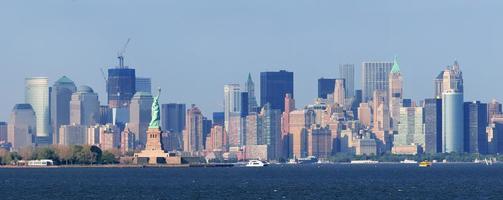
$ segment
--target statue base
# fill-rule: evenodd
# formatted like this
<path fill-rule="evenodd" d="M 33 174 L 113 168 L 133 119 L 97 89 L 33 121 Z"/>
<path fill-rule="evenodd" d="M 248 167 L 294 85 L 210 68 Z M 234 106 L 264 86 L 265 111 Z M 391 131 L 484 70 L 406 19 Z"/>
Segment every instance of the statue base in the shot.
<path fill-rule="evenodd" d="M 148 128 L 147 135 L 146 148 L 140 152 L 134 154 L 134 163 L 137 164 L 148 165 L 164 164 L 177 165 L 181 164 L 181 157 L 175 154 L 171 154 L 164 151 L 162 144 L 162 131 L 158 128 Z"/>

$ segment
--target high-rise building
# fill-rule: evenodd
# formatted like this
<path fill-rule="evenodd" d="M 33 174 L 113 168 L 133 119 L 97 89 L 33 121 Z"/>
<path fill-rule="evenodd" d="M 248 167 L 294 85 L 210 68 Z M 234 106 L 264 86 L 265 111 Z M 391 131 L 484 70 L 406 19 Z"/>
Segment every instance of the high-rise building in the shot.
<path fill-rule="evenodd" d="M 327 99 L 327 95 L 330 94 L 332 94 L 334 92 L 335 84 L 336 79 L 326 78 L 322 78 L 318 79 L 318 98 L 320 98 Z"/>
<path fill-rule="evenodd" d="M 169 104 L 162 104 L 161 107 L 161 128 L 164 130 L 176 133 L 182 133 L 185 128 L 186 110 L 186 105 L 184 104 L 171 103 Z"/>
<path fill-rule="evenodd" d="M 113 121 L 112 110 L 112 109 L 106 105 L 100 105 L 99 111 L 100 113 L 100 118 L 99 116 L 100 121 L 99 124 L 103 125 L 114 122 Z"/>
<path fill-rule="evenodd" d="M 224 127 L 226 131 L 229 135 L 238 134 L 236 133 L 231 133 L 230 128 L 230 122 L 231 116 L 240 116 L 241 110 L 241 98 L 240 85 L 238 84 L 227 84 L 225 85 L 224 86 L 224 118 L 225 122 L 224 123 Z"/>
<path fill-rule="evenodd" d="M 292 156 L 296 158 L 302 158 L 307 156 L 307 136 L 309 127 L 313 124 L 315 119 L 315 112 L 311 110 L 307 110 L 296 110 L 290 112 L 290 120 L 289 129 L 292 136 Z"/>
<path fill-rule="evenodd" d="M 213 124 L 212 120 L 209 119 L 205 117 L 203 117 L 203 147 L 206 148 L 206 138 L 210 135 L 211 131 L 212 126 L 213 128 Z"/>
<path fill-rule="evenodd" d="M 134 134 L 135 138 L 135 144 L 144 147 L 146 143 L 147 139 L 147 131 L 151 118 L 153 98 L 151 94 L 147 92 L 136 92 L 131 101 L 130 106 L 130 119 L 128 125 L 127 123 L 127 128 Z"/>
<path fill-rule="evenodd" d="M 241 108 L 240 115 L 241 117 L 245 117 L 249 114 L 250 110 L 249 109 L 249 103 L 248 92 L 241 92 L 241 104 L 240 102 Z"/>
<path fill-rule="evenodd" d="M 121 136 L 120 128 L 118 126 L 110 124 L 106 124 L 108 125 L 100 126 L 99 129 L 99 147 L 104 151 L 108 151 L 118 149 L 120 148 L 121 140 L 120 138 Z"/>
<path fill-rule="evenodd" d="M 261 72 L 260 86 L 261 90 L 260 89 L 261 96 L 260 94 L 261 102 L 261 107 L 268 103 L 270 104 L 271 109 L 279 109 L 282 113 L 284 110 L 284 98 L 286 94 L 291 94 L 292 98 L 294 98 L 294 79 L 293 72 L 289 72 L 284 70 L 281 70 L 277 72 Z"/>
<path fill-rule="evenodd" d="M 281 111 L 278 109 L 272 109 L 267 103 L 262 109 L 259 115 L 261 119 L 262 123 L 262 130 L 263 140 L 258 142 L 259 144 L 268 145 L 268 157 L 274 159 L 279 157 L 282 153 L 281 148 L 280 150 L 281 145 L 280 141 L 281 135 Z"/>
<path fill-rule="evenodd" d="M 257 102 L 255 94 L 255 86 L 250 73 L 249 72 L 248 78 L 245 84 L 245 92 L 249 93 L 248 94 L 248 111 L 251 112 L 257 112 L 258 103 Z"/>
<path fill-rule="evenodd" d="M 379 90 L 375 90 L 374 92 L 373 99 L 373 130 L 376 131 L 389 131 L 390 129 L 390 117 L 389 108 L 387 102 L 387 93 L 384 91 Z"/>
<path fill-rule="evenodd" d="M 345 95 L 347 98 L 351 98 L 355 97 L 354 78 L 355 80 L 355 66 L 352 64 L 343 64 L 339 66 L 339 78 L 344 79 L 345 81 Z"/>
<path fill-rule="evenodd" d="M 290 94 L 286 94 L 285 99 L 285 107 L 281 117 L 281 131 L 282 129 L 281 138 L 281 143 L 282 155 L 285 159 L 291 156 L 291 151 L 290 153 L 291 145 L 291 140 L 289 127 L 290 121 L 290 112 L 294 110 L 295 110 L 295 101 L 291 96 Z"/>
<path fill-rule="evenodd" d="M 36 130 L 36 114 L 31 105 L 29 104 L 16 104 L 13 109 L 10 115 L 10 119 L 8 125 L 8 142 L 12 143 L 12 148 L 15 152 L 21 148 L 28 146 L 32 146 L 33 140 L 31 139 L 35 136 Z"/>
<path fill-rule="evenodd" d="M 123 67 L 121 63 L 118 67 L 108 69 L 107 89 L 108 99 L 108 105 L 112 108 L 119 108 L 128 106 L 132 97 L 133 97 L 136 92 L 136 78 L 135 69 L 124 66 Z"/>
<path fill-rule="evenodd" d="M 87 126 L 96 124 L 100 122 L 99 118 L 101 114 L 99 109 L 100 104 L 97 93 L 96 93 L 88 86 L 80 86 L 76 92 L 72 94 L 70 104 L 70 124 L 75 124 Z"/>
<path fill-rule="evenodd" d="M 263 141 L 262 136 L 262 132 L 263 128 L 262 127 L 262 121 L 258 114 L 254 112 L 255 113 L 250 113 L 246 118 L 247 127 L 246 132 L 246 145 L 258 145 L 259 141 Z"/>
<path fill-rule="evenodd" d="M 52 141 L 53 144 L 59 144 L 59 129 L 61 125 L 70 125 L 70 103 L 72 94 L 77 90 L 76 86 L 75 86 L 74 82 L 67 77 L 63 76 L 54 83 L 51 90 L 50 101 L 50 105 L 51 127 L 53 136 Z"/>
<path fill-rule="evenodd" d="M 463 88 L 463 80 L 462 73 L 459 67 L 459 65 L 456 60 L 453 65 L 448 67 L 447 68 L 443 73 L 442 86 L 443 93 L 448 92 L 452 90 L 458 92 L 463 93 L 464 89 Z"/>
<path fill-rule="evenodd" d="M 463 146 L 464 142 L 464 128 L 463 97 L 463 93 L 453 91 L 443 92 L 442 105 L 442 143 L 442 152 L 446 153 L 455 152 L 463 152 L 464 148 Z"/>
<path fill-rule="evenodd" d="M 227 137 L 224 129 L 223 126 L 217 125 L 215 125 L 211 130 L 209 137 L 206 138 L 206 150 L 209 151 L 226 151 L 227 149 Z"/>
<path fill-rule="evenodd" d="M 440 153 L 442 152 L 442 99 L 436 98 L 432 98 L 428 99 L 425 99 L 423 108 L 424 112 L 425 132 L 425 143 L 424 152 L 429 154 Z"/>
<path fill-rule="evenodd" d="M 503 153 L 503 116 L 499 115 L 494 117 L 491 124 L 490 123 L 486 130 L 488 141 L 488 153 L 492 154 Z"/>
<path fill-rule="evenodd" d="M 425 131 L 424 133 L 425 124 L 423 120 L 423 107 L 401 107 L 400 110 L 400 122 L 398 125 L 398 133 L 399 134 L 395 135 L 394 144 L 396 146 L 404 146 L 413 144 L 420 145 L 424 150 L 426 145 L 425 140 Z"/>
<path fill-rule="evenodd" d="M 35 112 L 36 116 L 36 138 L 35 143 L 37 144 L 46 145 L 52 142 L 50 131 L 50 115 L 49 100 L 49 96 L 48 77 L 33 77 L 31 78 L 26 78 L 25 97 L 25 102 L 31 106 Z"/>
<path fill-rule="evenodd" d="M 138 92 L 152 93 L 151 87 L 152 89 L 151 83 L 151 79 L 149 78 L 140 77 L 136 77 L 135 84 L 135 88 L 137 93 Z"/>
<path fill-rule="evenodd" d="M 83 125 L 75 124 L 71 124 L 73 125 L 64 125 L 60 127 L 59 133 L 59 143 L 57 144 L 66 145 L 82 145 L 87 144 L 87 126 Z"/>
<path fill-rule="evenodd" d="M 398 128 L 398 124 L 401 117 L 400 110 L 402 106 L 403 94 L 403 82 L 399 66 L 396 57 L 395 57 L 393 66 L 389 75 L 389 89 L 388 91 L 389 107 L 391 123 L 391 126 L 393 130 L 397 130 Z"/>
<path fill-rule="evenodd" d="M 345 91 L 345 83 L 344 79 L 336 79 L 335 84 L 333 95 L 334 97 L 334 103 L 340 105 L 338 106 L 344 107 L 345 105 L 346 100 Z"/>
<path fill-rule="evenodd" d="M 366 127 L 370 128 L 372 116 L 371 112 L 371 108 L 368 103 L 360 103 L 359 107 L 358 108 L 358 112 L 357 112 L 359 117 L 360 123 Z"/>
<path fill-rule="evenodd" d="M 389 74 L 393 65 L 393 62 L 364 62 L 362 65 L 362 102 L 366 102 L 372 99 L 375 90 L 384 91 L 387 95 L 389 87 Z"/>
<path fill-rule="evenodd" d="M 223 127 L 224 125 L 224 112 L 213 112 L 213 125 L 218 125 Z"/>
<path fill-rule="evenodd" d="M 184 144 L 183 147 L 184 151 L 197 154 L 197 152 L 203 151 L 203 116 L 199 108 L 193 105 L 187 110 L 186 117 L 186 126 L 183 135 L 183 140 Z"/>
<path fill-rule="evenodd" d="M 478 101 L 472 102 L 465 102 L 464 105 L 464 151 L 470 153 L 474 153 L 487 154 L 488 150 L 486 130 L 488 124 L 487 115 L 487 104 Z"/>
<path fill-rule="evenodd" d="M 0 143 L 6 143 L 8 140 L 8 123 L 6 122 L 0 122 Z"/>
<path fill-rule="evenodd" d="M 315 156 L 318 158 L 327 158 L 331 155 L 332 147 L 331 136 L 331 132 L 329 128 L 327 127 L 321 127 L 318 125 L 312 125 L 310 129 L 308 130 L 307 143 L 307 155 L 310 156 Z"/>
<path fill-rule="evenodd" d="M 502 104 L 497 101 L 494 99 L 489 103 L 487 104 L 488 110 L 488 123 L 490 123 L 493 121 L 491 120 L 494 116 L 503 114 L 502 109 Z"/>

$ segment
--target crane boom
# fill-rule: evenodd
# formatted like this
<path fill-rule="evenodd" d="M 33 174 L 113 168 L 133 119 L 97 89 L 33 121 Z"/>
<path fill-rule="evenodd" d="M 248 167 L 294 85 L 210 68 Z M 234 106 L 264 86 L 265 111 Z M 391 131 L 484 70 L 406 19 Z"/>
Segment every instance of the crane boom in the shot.
<path fill-rule="evenodd" d="M 122 68 L 124 67 L 124 58 L 123 54 L 124 54 L 129 43 L 131 39 L 129 38 L 128 38 L 122 49 L 118 52 L 118 57 L 117 57 L 119 60 L 119 67 Z"/>

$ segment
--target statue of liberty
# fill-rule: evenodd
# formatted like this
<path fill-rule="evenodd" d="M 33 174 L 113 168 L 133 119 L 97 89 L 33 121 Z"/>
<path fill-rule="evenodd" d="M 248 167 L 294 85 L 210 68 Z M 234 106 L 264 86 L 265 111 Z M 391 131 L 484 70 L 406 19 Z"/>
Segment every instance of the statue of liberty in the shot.
<path fill-rule="evenodd" d="M 151 119 L 149 126 L 149 128 L 160 128 L 160 114 L 159 99 L 161 91 L 161 88 L 158 88 L 158 95 L 155 97 L 154 98 L 151 109 L 152 109 L 151 114 L 152 114 Z"/>

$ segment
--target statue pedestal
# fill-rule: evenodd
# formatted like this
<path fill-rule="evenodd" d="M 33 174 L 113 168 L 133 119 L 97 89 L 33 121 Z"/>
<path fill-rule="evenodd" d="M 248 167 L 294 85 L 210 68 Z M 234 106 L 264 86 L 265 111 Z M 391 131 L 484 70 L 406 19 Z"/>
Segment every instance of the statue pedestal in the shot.
<path fill-rule="evenodd" d="M 175 155 L 171 156 L 166 152 L 163 149 L 161 140 L 162 134 L 161 130 L 158 128 L 148 128 L 147 133 L 146 149 L 142 151 L 134 154 L 134 159 L 136 164 L 149 164 L 153 165 L 158 164 L 181 164 L 181 158 Z"/>

